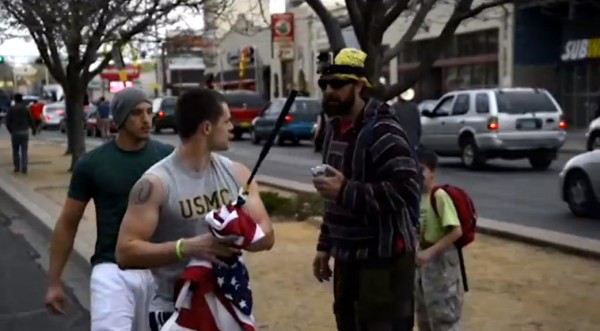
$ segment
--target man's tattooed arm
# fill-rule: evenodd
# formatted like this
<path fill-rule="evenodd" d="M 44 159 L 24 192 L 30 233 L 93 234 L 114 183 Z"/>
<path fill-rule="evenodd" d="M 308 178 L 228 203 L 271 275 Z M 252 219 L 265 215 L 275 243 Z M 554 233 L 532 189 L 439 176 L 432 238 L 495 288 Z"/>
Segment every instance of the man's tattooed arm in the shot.
<path fill-rule="evenodd" d="M 151 180 L 146 177 L 142 177 L 140 180 L 139 179 L 130 191 L 129 200 L 130 204 L 143 204 L 147 203 L 150 199 L 152 195 L 153 191 L 153 184 Z"/>

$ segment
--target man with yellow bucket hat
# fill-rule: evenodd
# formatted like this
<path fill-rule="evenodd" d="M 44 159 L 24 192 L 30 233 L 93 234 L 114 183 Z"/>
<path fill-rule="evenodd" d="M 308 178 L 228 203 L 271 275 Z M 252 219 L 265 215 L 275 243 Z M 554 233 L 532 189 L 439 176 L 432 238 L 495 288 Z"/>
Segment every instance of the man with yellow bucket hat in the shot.
<path fill-rule="evenodd" d="M 324 172 L 314 172 L 313 182 L 317 191 L 325 200 L 325 210 L 313 266 L 314 275 L 319 281 L 334 280 L 334 310 L 338 331 L 369 330 L 412 330 L 416 236 L 415 226 L 419 213 L 420 186 L 418 166 L 406 135 L 386 104 L 365 96 L 371 86 L 363 66 L 368 55 L 359 50 L 347 48 L 339 52 L 331 65 L 325 67 L 319 80 L 319 86 L 323 92 L 323 107 L 331 119 L 327 125 L 323 154 Z M 330 270 L 330 258 L 335 259 L 334 271 Z"/>

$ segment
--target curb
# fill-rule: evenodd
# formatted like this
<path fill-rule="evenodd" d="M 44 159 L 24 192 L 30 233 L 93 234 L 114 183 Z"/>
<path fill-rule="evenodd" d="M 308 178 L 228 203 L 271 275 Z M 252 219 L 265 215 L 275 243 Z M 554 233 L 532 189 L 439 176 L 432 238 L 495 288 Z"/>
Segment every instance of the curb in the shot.
<path fill-rule="evenodd" d="M 478 218 L 477 229 L 479 233 L 485 234 L 543 247 L 550 247 L 569 254 L 580 256 L 586 258 L 600 259 L 600 240 L 593 239 L 542 229 L 485 218 Z M 311 185 L 284 179 L 260 175 L 256 177 L 258 184 L 276 189 L 293 193 L 316 193 L 315 189 Z M 319 227 L 322 221 L 320 217 L 309 218 L 308 223 L 314 226 Z"/>
<path fill-rule="evenodd" d="M 53 201 L 26 185 L 21 183 L 4 170 L 0 170 L 0 190 L 18 209 L 29 216 L 33 220 L 35 224 L 27 224 L 31 227 L 42 237 L 50 241 L 57 218 L 61 211 L 61 207 Z M 82 237 L 81 231 L 78 231 L 78 238 L 75 239 L 73 252 L 69 260 L 75 267 L 90 276 L 91 272 L 91 266 L 89 262 L 90 249 L 84 244 L 93 238 Z M 74 291 L 79 302 L 85 309 L 89 311 L 89 298 L 87 294 Z M 65 285 L 70 287 L 68 280 L 64 276 L 63 281 Z M 80 230 L 83 226 L 80 223 Z M 47 270 L 47 266 L 43 267 Z"/>

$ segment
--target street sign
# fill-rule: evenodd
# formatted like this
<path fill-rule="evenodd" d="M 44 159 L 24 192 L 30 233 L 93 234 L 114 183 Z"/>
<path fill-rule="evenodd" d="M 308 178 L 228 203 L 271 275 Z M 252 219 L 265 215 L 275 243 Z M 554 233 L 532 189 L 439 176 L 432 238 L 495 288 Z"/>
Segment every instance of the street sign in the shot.
<path fill-rule="evenodd" d="M 140 71 L 138 67 L 134 65 L 126 65 L 123 70 L 119 70 L 115 65 L 109 65 L 101 72 L 100 77 L 103 79 L 111 81 L 127 81 L 139 78 L 140 74 Z M 124 77 L 122 72 L 126 72 L 126 76 Z"/>

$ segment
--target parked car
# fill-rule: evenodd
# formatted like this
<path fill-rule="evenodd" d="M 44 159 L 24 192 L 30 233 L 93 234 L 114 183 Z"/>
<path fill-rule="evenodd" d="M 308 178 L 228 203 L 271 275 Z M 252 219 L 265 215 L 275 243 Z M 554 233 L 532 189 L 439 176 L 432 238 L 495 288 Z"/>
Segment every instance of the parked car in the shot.
<path fill-rule="evenodd" d="M 42 129 L 46 130 L 51 129 L 55 130 L 59 128 L 63 119 L 65 115 L 65 104 L 61 102 L 55 102 L 57 103 L 52 103 L 44 105 L 42 112 L 43 120 L 42 125 Z"/>
<path fill-rule="evenodd" d="M 282 145 L 289 141 L 296 144 L 303 140 L 310 140 L 313 136 L 313 129 L 321 110 L 321 101 L 315 98 L 297 97 L 289 113 L 285 118 L 284 124 L 277 137 L 277 144 Z M 263 139 L 267 139 L 271 133 L 285 103 L 286 99 L 282 98 L 278 98 L 273 101 L 263 113 L 253 121 L 253 125 L 251 129 L 252 141 L 255 144 L 259 144 Z"/>
<path fill-rule="evenodd" d="M 224 91 L 223 94 L 226 100 L 230 110 L 234 127 L 233 133 L 234 139 L 238 140 L 242 138 L 243 134 L 250 131 L 252 121 L 265 109 L 268 103 L 259 93 L 253 91 L 239 90 L 234 90 L 230 91 Z"/>
<path fill-rule="evenodd" d="M 91 136 L 100 137 L 102 135 L 98 126 L 97 119 L 97 108 L 89 111 L 86 115 L 85 127 L 86 133 L 88 137 L 93 137 Z M 112 133 L 117 133 L 117 127 L 112 120 L 112 113 L 109 118 L 111 120 L 110 131 Z"/>
<path fill-rule="evenodd" d="M 568 204 L 569 208 L 574 215 L 578 217 L 600 217 L 600 150 L 594 150 L 576 156 L 570 159 L 565 165 L 559 175 L 559 180 L 562 200 Z"/>
<path fill-rule="evenodd" d="M 550 93 L 543 89 L 529 88 L 503 88 L 495 89 L 459 90 L 445 94 L 436 104 L 432 110 L 422 110 L 422 131 L 421 144 L 433 150 L 441 156 L 459 156 L 466 167 L 475 168 L 483 166 L 487 160 L 495 158 L 512 159 L 527 158 L 534 169 L 543 170 L 548 168 L 556 157 L 558 151 L 565 142 L 567 125 L 564 119 L 562 110 Z"/>
<path fill-rule="evenodd" d="M 154 132 L 158 134 L 164 129 L 171 129 L 175 132 L 177 132 L 175 120 L 175 110 L 177 98 L 175 97 L 164 97 L 162 99 L 157 113 L 154 114 L 153 118 L 153 122 Z"/>
<path fill-rule="evenodd" d="M 159 97 L 152 100 L 152 104 L 153 114 L 155 114 L 160 110 L 160 106 L 163 98 Z"/>
<path fill-rule="evenodd" d="M 34 95 L 27 95 L 23 96 L 23 101 L 24 101 L 26 105 L 30 105 L 38 101 L 39 99 L 39 97 Z"/>
<path fill-rule="evenodd" d="M 588 127 L 586 134 L 586 140 L 587 142 L 586 147 L 588 151 L 599 149 L 600 149 L 600 116 L 592 121 Z"/>

